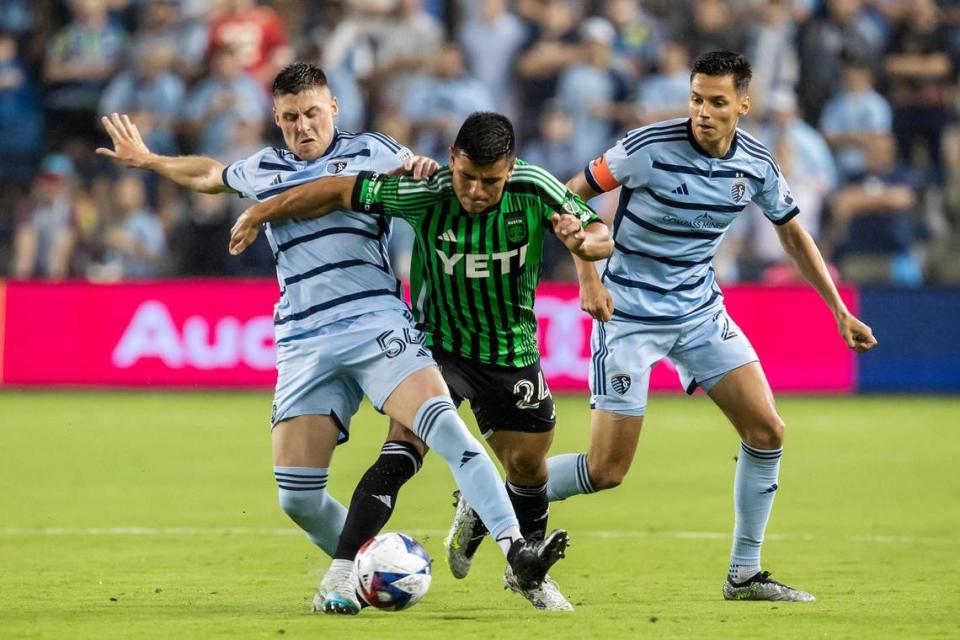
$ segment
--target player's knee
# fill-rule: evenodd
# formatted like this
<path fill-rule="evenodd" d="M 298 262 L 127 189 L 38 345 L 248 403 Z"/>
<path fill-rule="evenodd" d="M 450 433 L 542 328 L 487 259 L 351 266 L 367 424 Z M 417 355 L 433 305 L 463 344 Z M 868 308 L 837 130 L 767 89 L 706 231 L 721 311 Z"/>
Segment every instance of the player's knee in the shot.
<path fill-rule="evenodd" d="M 502 454 L 501 461 L 509 481 L 524 486 L 531 486 L 546 482 L 548 474 L 545 457 L 541 452 L 530 452 L 519 450 L 512 450 Z"/>
<path fill-rule="evenodd" d="M 757 424 L 750 432 L 750 438 L 747 444 L 755 448 L 768 450 L 781 448 L 783 444 L 785 428 L 785 424 L 778 414 L 773 414 Z"/>

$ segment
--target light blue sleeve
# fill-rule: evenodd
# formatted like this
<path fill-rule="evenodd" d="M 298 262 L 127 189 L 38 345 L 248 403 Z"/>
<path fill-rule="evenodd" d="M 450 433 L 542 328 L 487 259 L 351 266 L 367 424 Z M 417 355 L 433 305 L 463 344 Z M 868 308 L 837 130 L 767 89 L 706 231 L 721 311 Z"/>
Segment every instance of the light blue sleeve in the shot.
<path fill-rule="evenodd" d="M 623 137 L 618 142 L 604 154 L 608 166 L 615 179 L 622 185 L 628 188 L 635 189 L 647 184 L 650 176 L 651 162 L 648 151 L 656 146 L 650 146 L 638 149 L 629 154 L 625 146 L 630 133 Z"/>
<path fill-rule="evenodd" d="M 753 200 L 763 212 L 765 216 L 775 224 L 780 225 L 784 224 L 794 217 L 799 214 L 799 208 L 792 194 L 785 177 L 779 168 L 765 162 L 766 171 L 764 175 L 764 189 L 754 196 Z"/>
<path fill-rule="evenodd" d="M 257 200 L 257 191 L 268 185 L 264 183 L 265 179 L 275 174 L 275 172 L 265 172 L 260 168 L 261 162 L 272 158 L 277 161 L 274 148 L 267 147 L 244 160 L 240 160 L 227 165 L 223 171 L 222 178 L 225 185 L 247 198 Z"/>
<path fill-rule="evenodd" d="M 365 170 L 374 171 L 380 173 L 387 173 L 401 166 L 405 160 L 413 156 L 411 150 L 399 143 L 391 137 L 385 134 L 377 132 L 367 132 L 363 135 L 369 140 L 368 147 L 371 151 L 370 164 Z"/>

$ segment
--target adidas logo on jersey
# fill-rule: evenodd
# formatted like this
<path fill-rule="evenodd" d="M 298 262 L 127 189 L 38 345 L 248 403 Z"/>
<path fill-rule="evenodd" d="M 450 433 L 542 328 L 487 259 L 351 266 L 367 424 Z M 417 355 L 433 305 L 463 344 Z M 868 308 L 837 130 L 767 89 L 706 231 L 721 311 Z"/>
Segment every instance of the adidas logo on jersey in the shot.
<path fill-rule="evenodd" d="M 671 191 L 671 193 L 683 195 L 689 195 L 688 189 L 685 183 L 681 183 L 678 187 Z"/>
<path fill-rule="evenodd" d="M 270 186 L 278 185 L 282 182 L 282 178 L 281 174 L 277 174 L 273 180 L 270 184 Z"/>
<path fill-rule="evenodd" d="M 448 229 L 441 234 L 437 236 L 437 239 L 450 242 L 456 242 L 456 235 L 452 229 Z"/>

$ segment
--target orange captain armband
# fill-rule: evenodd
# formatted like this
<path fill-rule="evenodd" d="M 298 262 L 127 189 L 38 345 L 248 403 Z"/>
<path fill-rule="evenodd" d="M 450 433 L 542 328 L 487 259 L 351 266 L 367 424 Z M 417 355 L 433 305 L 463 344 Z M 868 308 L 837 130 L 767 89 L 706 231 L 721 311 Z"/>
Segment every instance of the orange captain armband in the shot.
<path fill-rule="evenodd" d="M 584 172 L 585 178 L 592 188 L 599 193 L 611 191 L 621 185 L 614 176 L 611 171 L 604 155 L 601 155 L 589 163 Z"/>

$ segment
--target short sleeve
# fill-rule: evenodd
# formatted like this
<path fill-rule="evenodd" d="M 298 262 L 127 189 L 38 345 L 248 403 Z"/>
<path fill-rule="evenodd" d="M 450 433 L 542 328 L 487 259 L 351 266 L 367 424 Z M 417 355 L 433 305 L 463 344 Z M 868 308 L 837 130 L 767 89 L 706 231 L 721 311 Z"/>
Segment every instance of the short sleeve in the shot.
<path fill-rule="evenodd" d="M 405 161 L 414 155 L 411 151 L 388 135 L 377 132 L 367 132 L 363 135 L 370 139 L 369 147 L 371 151 L 370 168 L 374 171 L 386 173 L 402 165 Z"/>
<path fill-rule="evenodd" d="M 444 182 L 449 180 L 449 171 L 441 170 L 431 178 L 418 180 L 405 176 L 389 176 L 381 173 L 361 172 L 357 176 L 351 199 L 351 208 L 358 213 L 380 214 L 402 218 L 412 223 L 419 221 L 432 205 L 444 197 Z"/>
<path fill-rule="evenodd" d="M 800 210 L 794 198 L 784 175 L 775 165 L 765 163 L 766 171 L 763 190 L 754 196 L 753 200 L 763 212 L 765 216 L 775 224 L 780 225 L 784 224 L 799 214 Z"/>
<path fill-rule="evenodd" d="M 222 172 L 222 179 L 225 185 L 242 196 L 256 200 L 258 172 L 265 155 L 272 150 L 268 148 L 260 151 L 244 160 L 240 160 L 227 165 Z"/>
<path fill-rule="evenodd" d="M 585 203 L 581 197 L 570 190 L 552 174 L 539 166 L 528 164 L 519 160 L 514 170 L 514 178 L 522 182 L 530 184 L 534 187 L 542 205 L 542 213 L 544 218 L 549 219 L 555 214 L 567 214 L 577 216 L 580 220 L 581 226 L 585 227 L 592 222 L 601 221 L 598 215 Z"/>
<path fill-rule="evenodd" d="M 592 188 L 599 193 L 608 192 L 622 185 L 631 188 L 636 188 L 646 184 L 649 174 L 646 152 L 642 147 L 631 152 L 627 148 L 631 133 L 628 136 L 620 140 L 612 147 L 588 164 L 584 171 L 585 178 Z"/>

